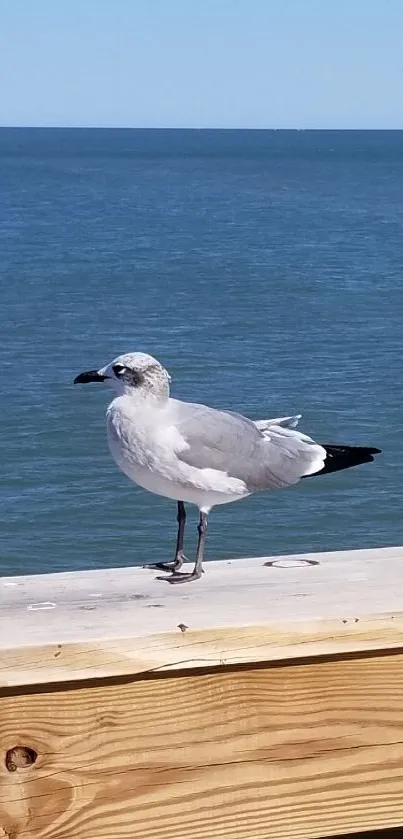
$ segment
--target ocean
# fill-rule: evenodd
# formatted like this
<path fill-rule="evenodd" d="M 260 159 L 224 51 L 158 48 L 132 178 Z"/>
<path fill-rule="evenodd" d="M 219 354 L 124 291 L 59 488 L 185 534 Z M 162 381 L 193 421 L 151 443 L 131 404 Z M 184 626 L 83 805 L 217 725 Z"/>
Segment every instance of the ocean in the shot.
<path fill-rule="evenodd" d="M 72 386 L 77 372 L 102 366 L 121 352 L 137 350 L 152 353 L 169 369 L 175 397 L 238 411 L 255 418 L 302 413 L 301 428 L 319 441 L 377 446 L 383 450 L 376 462 L 343 472 L 301 482 L 296 488 L 257 495 L 211 512 L 206 559 L 214 559 L 402 544 L 403 439 L 402 434 L 403 256 L 403 132 L 38 129 L 0 129 L 0 283 L 1 399 L 0 574 L 19 574 L 143 564 L 172 558 L 176 529 L 176 504 L 138 489 L 118 471 L 107 450 L 104 413 L 112 392 L 101 386 Z M 186 550 L 192 556 L 196 539 L 197 510 L 188 516 Z"/>

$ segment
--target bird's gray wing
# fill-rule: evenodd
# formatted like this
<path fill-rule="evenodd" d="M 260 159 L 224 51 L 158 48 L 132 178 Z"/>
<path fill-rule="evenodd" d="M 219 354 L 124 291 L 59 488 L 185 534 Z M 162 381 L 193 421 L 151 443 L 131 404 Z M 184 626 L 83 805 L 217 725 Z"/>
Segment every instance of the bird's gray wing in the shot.
<path fill-rule="evenodd" d="M 174 423 L 185 444 L 177 454 L 179 459 L 191 466 L 201 469 L 207 468 L 218 470 L 243 481 L 250 492 L 258 490 L 286 486 L 296 483 L 303 475 L 310 474 L 322 468 L 326 451 L 305 435 L 280 426 L 274 426 L 262 433 L 253 422 L 239 414 L 216 410 L 203 405 L 173 401 L 174 405 Z"/>

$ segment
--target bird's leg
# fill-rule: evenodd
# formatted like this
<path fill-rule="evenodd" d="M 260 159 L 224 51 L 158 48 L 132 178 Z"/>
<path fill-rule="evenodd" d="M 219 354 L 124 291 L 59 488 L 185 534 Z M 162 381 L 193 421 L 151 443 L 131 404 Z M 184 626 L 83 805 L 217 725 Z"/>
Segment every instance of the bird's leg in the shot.
<path fill-rule="evenodd" d="M 186 512 L 184 504 L 182 501 L 177 501 L 177 519 L 178 525 L 175 555 L 174 559 L 172 563 L 157 563 L 149 567 L 164 571 L 170 572 L 179 571 L 183 564 L 187 559 L 183 551 L 185 526 L 186 520 Z"/>
<path fill-rule="evenodd" d="M 204 554 L 204 549 L 207 532 L 207 513 L 201 511 L 198 526 L 198 541 L 195 565 L 193 571 L 190 573 L 178 573 L 175 570 L 170 577 L 157 579 L 166 579 L 170 584 L 183 583 L 199 579 L 203 572 L 202 566 Z"/>

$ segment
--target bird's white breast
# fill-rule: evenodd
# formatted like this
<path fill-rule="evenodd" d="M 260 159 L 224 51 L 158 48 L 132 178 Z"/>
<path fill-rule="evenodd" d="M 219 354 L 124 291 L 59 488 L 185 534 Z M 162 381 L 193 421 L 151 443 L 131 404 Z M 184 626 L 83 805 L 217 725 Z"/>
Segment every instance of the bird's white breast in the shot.
<path fill-rule="evenodd" d="M 141 474 L 142 470 L 154 472 L 164 470 L 178 442 L 175 438 L 175 430 L 171 425 L 158 422 L 160 414 L 147 409 L 147 405 L 133 405 L 131 400 L 125 395 L 114 400 L 109 407 L 107 413 L 107 428 L 108 442 L 111 453 L 121 469 L 133 479 L 137 481 L 136 475 Z"/>

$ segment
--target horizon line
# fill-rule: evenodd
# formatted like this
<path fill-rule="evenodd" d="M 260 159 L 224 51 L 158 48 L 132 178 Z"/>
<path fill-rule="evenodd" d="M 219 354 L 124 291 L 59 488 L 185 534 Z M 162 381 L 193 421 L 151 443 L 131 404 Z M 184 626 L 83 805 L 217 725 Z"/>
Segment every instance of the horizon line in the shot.
<path fill-rule="evenodd" d="M 34 130 L 101 130 L 154 131 L 258 131 L 276 132 L 285 131 L 295 132 L 322 131 L 364 132 L 383 131 L 389 132 L 394 131 L 399 132 L 403 132 L 403 127 L 379 127 L 375 128 L 363 127 L 269 127 L 213 126 L 170 126 L 112 125 L 62 125 L 56 124 L 52 125 L 24 124 L 20 125 L 16 124 L 0 124 L 0 130 L 4 129 L 21 130 L 29 129 Z"/>

